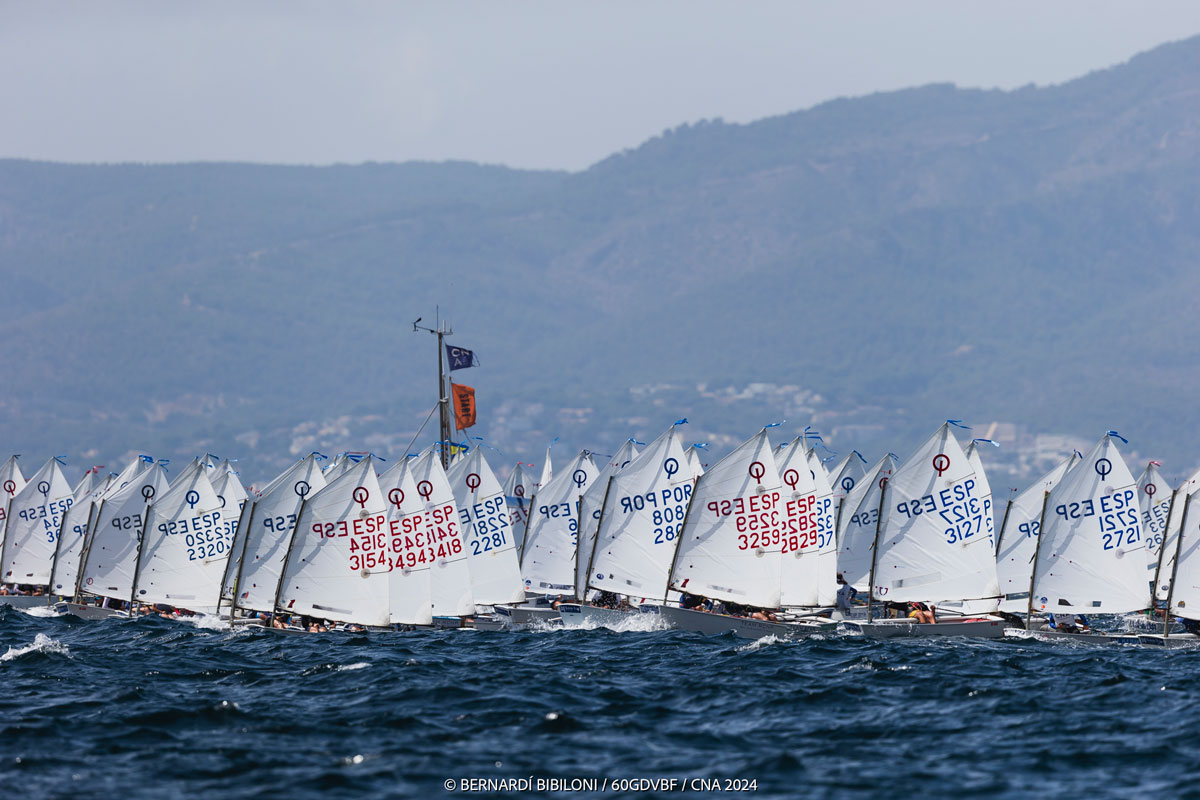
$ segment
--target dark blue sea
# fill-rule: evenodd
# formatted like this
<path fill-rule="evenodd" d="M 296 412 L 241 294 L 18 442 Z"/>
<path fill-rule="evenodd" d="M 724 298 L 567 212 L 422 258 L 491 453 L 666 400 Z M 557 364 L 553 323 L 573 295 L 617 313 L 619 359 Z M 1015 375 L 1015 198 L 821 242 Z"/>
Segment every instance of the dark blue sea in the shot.
<path fill-rule="evenodd" d="M 874 641 L 848 636 L 756 643 L 668 631 L 430 632 L 290 635 L 270 631 L 210 629 L 163 619 L 87 621 L 36 617 L 3 606 L 0 611 L 0 771 L 9 794 L 33 798 L 169 798 L 546 796 L 551 797 L 681 797 L 707 795 L 773 797 L 1200 797 L 1200 652 L 1015 641 L 919 640 Z M 527 780 L 510 790 L 462 791 L 463 780 Z M 711 780 L 727 791 L 700 791 Z M 561 780 L 564 791 L 537 790 Z"/>

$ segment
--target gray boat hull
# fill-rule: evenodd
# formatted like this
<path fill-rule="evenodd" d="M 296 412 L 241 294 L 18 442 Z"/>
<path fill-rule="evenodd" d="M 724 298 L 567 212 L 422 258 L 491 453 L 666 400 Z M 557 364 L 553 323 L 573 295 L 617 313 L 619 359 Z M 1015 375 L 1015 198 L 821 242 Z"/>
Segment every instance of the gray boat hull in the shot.
<path fill-rule="evenodd" d="M 881 639 L 914 636 L 958 636 L 980 638 L 998 639 L 1003 637 L 1007 623 L 999 619 L 968 619 L 961 621 L 946 621 L 935 623 L 918 623 L 905 620 L 869 622 L 847 621 L 840 623 L 845 630 L 858 633 L 868 637 Z"/>
<path fill-rule="evenodd" d="M 506 618 L 510 627 L 538 626 L 542 627 L 562 625 L 562 620 L 558 610 L 545 606 L 494 606 L 495 613 L 502 618 Z"/>
<path fill-rule="evenodd" d="M 752 640 L 773 636 L 780 638 L 797 638 L 827 630 L 829 626 L 791 624 L 736 617 L 669 606 L 664 606 L 658 609 L 664 623 L 674 629 L 696 632 L 708 636 L 716 636 L 731 633 L 740 638 Z"/>

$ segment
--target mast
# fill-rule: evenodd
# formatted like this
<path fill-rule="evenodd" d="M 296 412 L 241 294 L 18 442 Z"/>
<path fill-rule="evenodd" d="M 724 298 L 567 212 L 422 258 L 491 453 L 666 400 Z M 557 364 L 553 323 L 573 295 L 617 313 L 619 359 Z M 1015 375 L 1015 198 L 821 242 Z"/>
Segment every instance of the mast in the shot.
<path fill-rule="evenodd" d="M 681 546 L 684 531 L 692 510 L 693 504 L 690 497 L 684 516 L 684 520 L 677 529 L 677 533 L 675 539 L 675 546 L 671 564 L 668 573 L 666 585 L 664 592 L 663 606 L 667 606 L 667 600 L 671 587 L 672 580 L 677 563 L 679 550 Z M 695 479 L 692 498 L 694 497 L 700 482 L 706 475 L 702 475 Z M 684 592 L 681 588 L 680 593 Z"/>
<path fill-rule="evenodd" d="M 887 477 L 881 477 L 882 484 L 881 488 L 881 496 L 877 513 L 877 522 L 875 535 L 872 547 L 872 559 L 869 579 L 868 594 L 868 622 L 872 622 L 872 605 L 875 586 L 875 578 L 879 538 L 883 523 L 886 492 L 889 481 Z"/>
<path fill-rule="evenodd" d="M 1163 562 L 1164 554 L 1166 549 L 1170 531 L 1171 523 L 1174 513 L 1175 502 L 1182 487 L 1173 490 L 1168 511 L 1168 518 L 1163 533 L 1163 540 L 1160 546 L 1151 592 L 1152 607 L 1157 598 L 1157 594 Z M 1174 569 L 1172 569 L 1172 575 L 1174 575 Z"/>
<path fill-rule="evenodd" d="M 586 596 L 594 557 L 604 519 L 604 513 L 612 484 L 616 476 L 612 474 L 608 481 L 603 498 L 596 530 L 586 563 L 587 565 L 583 577 L 583 587 L 576 587 L 581 602 L 586 602 Z M 582 507 L 580 503 L 580 524 L 582 521 Z M 577 558 L 581 557 L 577 543 Z M 582 532 L 582 523 L 578 529 Z"/>
<path fill-rule="evenodd" d="M 1177 539 L 1171 574 L 1171 582 L 1168 588 L 1168 594 L 1164 611 L 1164 622 L 1163 633 L 1164 639 L 1168 636 L 1171 606 L 1173 598 L 1173 590 L 1177 572 L 1182 540 L 1186 524 L 1188 509 L 1188 498 L 1185 497 L 1183 514 L 1181 520 L 1181 527 Z M 1154 608 L 1156 588 L 1151 592 L 1151 609 Z M 1175 495 L 1172 499 L 1172 506 L 1174 505 Z"/>
<path fill-rule="evenodd" d="M 257 501 L 251 502 L 248 497 L 241 516 L 246 519 L 239 518 L 238 527 L 234 535 L 235 540 L 239 531 L 242 535 L 242 546 L 241 551 L 237 558 L 237 566 L 232 584 L 232 595 L 229 606 L 231 626 L 236 615 L 237 607 L 238 592 L 243 572 L 244 560 L 248 545 L 248 540 L 254 520 L 254 511 L 257 505 Z M 230 567 L 228 566 L 222 582 L 222 594 L 225 586 L 228 582 Z M 230 566 L 234 556 L 233 549 L 231 541 L 230 556 Z"/>
<path fill-rule="evenodd" d="M 449 469 L 449 451 L 447 445 L 451 438 L 450 419 L 449 390 L 445 373 L 445 361 L 444 338 L 454 333 L 448 321 L 440 320 L 440 307 L 436 307 L 436 329 L 418 325 L 422 318 L 418 318 L 413 324 L 413 331 L 424 330 L 436 335 L 437 339 L 438 367 L 438 376 L 439 386 L 438 390 L 439 420 L 440 425 L 439 440 L 443 443 L 441 458 L 443 469 Z"/>
<path fill-rule="evenodd" d="M 1032 563 L 1029 594 L 1028 593 L 1026 631 L 1031 630 L 1033 608 L 1034 588 L 1036 580 L 1037 567 L 1041 544 L 1042 539 L 1045 531 L 1044 526 L 1045 518 L 1050 492 L 1046 491 L 1044 494 L 1043 507 L 1039 523 L 1038 535 L 1038 539 L 1035 545 L 1035 551 Z"/>
<path fill-rule="evenodd" d="M 1007 502 L 1004 515 L 1002 521 L 1001 527 L 997 536 L 995 550 L 995 555 L 998 557 L 1002 543 L 1003 538 L 1013 501 L 1011 497 Z"/>
<path fill-rule="evenodd" d="M 296 523 L 292 529 L 292 534 L 288 541 L 288 545 L 282 565 L 273 604 L 272 619 L 272 623 L 277 620 L 280 613 L 279 604 L 283 586 L 286 579 L 286 573 L 292 554 L 296 532 L 305 505 L 307 501 L 307 493 L 302 499 L 296 513 Z"/>

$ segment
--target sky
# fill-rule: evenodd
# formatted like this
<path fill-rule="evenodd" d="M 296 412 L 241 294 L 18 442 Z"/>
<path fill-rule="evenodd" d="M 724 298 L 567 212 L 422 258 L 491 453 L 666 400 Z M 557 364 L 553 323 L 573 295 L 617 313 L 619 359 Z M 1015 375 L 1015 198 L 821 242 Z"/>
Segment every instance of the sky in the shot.
<path fill-rule="evenodd" d="M 801 109 L 832 99 L 937 82 L 984 88 L 1055 84 L 1127 60 L 1141 51 L 1200 33 L 1200 4 L 1192 0 L 1160 0 L 1148 4 L 1082 0 L 992 2 L 862 0 L 855 2 L 665 0 L 425 2 L 93 2 L 0 2 L 0 156 L 72 162 L 238 161 L 301 164 L 457 159 L 527 168 L 579 170 L 680 124 L 715 118 L 742 123 Z"/>

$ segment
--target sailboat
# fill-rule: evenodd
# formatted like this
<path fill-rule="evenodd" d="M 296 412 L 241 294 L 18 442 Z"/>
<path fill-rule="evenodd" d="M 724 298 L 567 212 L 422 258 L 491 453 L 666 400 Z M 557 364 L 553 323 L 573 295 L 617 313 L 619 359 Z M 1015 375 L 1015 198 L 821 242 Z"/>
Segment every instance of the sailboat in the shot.
<path fill-rule="evenodd" d="M 837 505 L 833 488 L 829 480 L 829 474 L 825 469 L 814 446 L 807 450 L 806 458 L 814 483 L 814 496 L 813 511 L 819 543 L 818 549 L 819 573 L 820 579 L 817 585 L 817 606 L 829 606 L 836 602 L 837 584 L 837 556 L 836 525 Z"/>
<path fill-rule="evenodd" d="M 1174 570 L 1173 563 L 1174 553 L 1177 549 L 1175 541 L 1182 523 L 1182 511 L 1177 509 L 1174 503 L 1169 507 L 1165 533 L 1159 549 L 1160 556 L 1154 570 L 1154 596 L 1156 600 L 1165 601 L 1169 593 L 1170 576 Z M 1172 492 L 1172 500 L 1185 498 L 1200 489 L 1200 470 L 1198 470 Z M 1184 504 L 1179 502 L 1179 509 Z"/>
<path fill-rule="evenodd" d="M 781 605 L 786 608 L 814 609 L 833 602 L 835 593 L 836 563 L 836 545 L 832 524 L 832 500 L 827 475 L 822 465 L 810 462 L 803 438 L 798 438 L 776 453 L 777 468 L 784 486 L 782 504 L 785 526 L 782 548 Z M 818 499 L 818 478 L 822 484 Z"/>
<path fill-rule="evenodd" d="M 837 570 L 848 584 L 861 594 L 869 592 L 871 567 L 880 512 L 881 494 L 888 481 L 898 468 L 898 459 L 890 453 L 880 459 L 851 489 L 839 505 L 837 536 Z"/>
<path fill-rule="evenodd" d="M 389 546 L 386 518 L 386 498 L 380 490 L 373 457 L 368 456 L 347 469 L 324 488 L 305 499 L 299 513 L 279 584 L 276 606 L 278 614 L 294 614 L 367 626 L 386 626 L 390 623 L 389 578 L 394 562 Z"/>
<path fill-rule="evenodd" d="M 536 491 L 536 484 L 533 479 L 524 469 L 524 465 L 518 462 L 505 480 L 503 488 L 505 500 L 510 516 L 516 547 L 519 552 L 523 545 L 527 525 L 529 518 L 529 503 Z"/>
<path fill-rule="evenodd" d="M 1040 534 L 1037 538 L 1026 629 L 1012 630 L 1017 636 L 1031 629 L 1038 638 L 1062 638 L 1096 640 L 1123 640 L 1098 633 L 1077 633 L 1033 628 L 1034 611 L 1053 615 L 1119 614 L 1146 609 L 1151 605 L 1150 585 L 1146 579 L 1145 539 L 1143 535 L 1136 483 L 1113 440 L 1117 433 L 1108 432 L 1089 454 L 1073 465 L 1045 498 Z"/>
<path fill-rule="evenodd" d="M 900 603 L 919 602 L 934 605 L 957 604 L 966 613 L 995 611 L 999 600 L 992 513 L 983 496 L 984 486 L 952 432 L 949 420 L 918 448 L 883 486 L 870 574 L 871 602 Z M 845 627 L 866 635 L 885 638 L 909 634 L 938 635 L 963 635 L 1000 638 L 1005 626 L 1001 619 L 945 616 L 937 623 L 919 623 L 904 619 L 885 619 L 874 622 L 869 604 L 867 622 L 846 621 Z"/>
<path fill-rule="evenodd" d="M 608 459 L 581 499 L 578 517 L 578 534 L 575 555 L 575 598 L 581 602 L 586 600 L 586 586 L 589 563 L 593 552 L 610 478 L 618 474 L 636 458 L 638 453 L 637 444 L 633 439 L 628 439 L 618 450 L 616 454 Z M 565 617 L 564 624 L 569 624 Z"/>
<path fill-rule="evenodd" d="M 249 611 L 270 614 L 275 610 L 276 598 L 284 563 L 293 536 L 298 515 L 305 498 L 322 490 L 326 485 L 316 452 L 311 454 L 291 466 L 270 482 L 244 512 L 234 536 L 229 570 L 225 580 L 225 595 L 231 619 L 237 621 L 241 612 Z"/>
<path fill-rule="evenodd" d="M 783 485 L 765 427 L 711 468 L 697 482 L 679 535 L 667 587 L 688 595 L 724 602 L 726 608 L 779 609 L 782 599 L 782 548 L 787 527 Z M 684 607 L 663 606 L 660 611 L 664 621 L 672 627 L 713 635 L 731 632 L 742 638 L 761 638 L 768 635 L 789 636 L 802 632 L 798 626 L 756 618 L 706 612 Z M 685 596 L 684 604 L 695 602 Z"/>
<path fill-rule="evenodd" d="M 1171 519 L 1171 510 L 1177 494 L 1170 490 L 1169 484 L 1161 474 L 1159 461 L 1151 461 L 1138 479 L 1136 485 L 1140 508 L 1147 560 L 1148 580 L 1153 587 L 1160 559 L 1160 553 Z"/>
<path fill-rule="evenodd" d="M 65 512 L 56 542 L 50 584 L 52 594 L 68 599 L 68 604 L 76 596 L 80 560 L 90 525 L 94 517 L 99 500 L 118 475 L 114 472 L 102 477 L 93 468 L 79 481 L 73 493 L 73 505 Z M 66 614 L 70 609 L 65 606 L 60 610 Z M 138 458 L 131 466 L 141 462 Z"/>
<path fill-rule="evenodd" d="M 35 587 L 36 595 L 6 596 L 6 604 L 21 607 L 47 604 L 55 549 L 63 518 L 74 501 L 73 491 L 57 459 L 51 457 L 8 502 L 6 530 L 0 552 L 0 581 L 6 584 Z"/>
<path fill-rule="evenodd" d="M 434 553 L 430 569 L 432 608 L 435 623 L 456 627 L 461 626 L 463 618 L 474 615 L 475 607 L 468 561 L 470 550 L 466 545 L 454 494 L 438 453 L 430 449 L 408 465 L 416 486 L 417 495 L 423 501 L 425 512 L 428 517 L 426 530 Z"/>
<path fill-rule="evenodd" d="M 109 604 L 113 601 L 132 604 L 139 549 L 143 535 L 147 513 L 154 499 L 167 491 L 169 484 L 164 466 L 149 459 L 140 473 L 121 487 L 114 482 L 115 490 L 103 498 L 85 547 L 80 570 L 80 594 L 106 598 Z"/>
<path fill-rule="evenodd" d="M 0 545 L 2 545 L 6 532 L 8 517 L 9 505 L 15 496 L 26 484 L 17 461 L 20 455 L 12 455 L 0 467 Z M 0 605 L 12 602 L 6 599 L 15 595 L 0 595 Z"/>
<path fill-rule="evenodd" d="M 503 489 L 479 447 L 475 447 L 454 462 L 446 475 L 453 490 L 464 542 L 472 596 L 475 604 L 486 606 L 520 603 L 524 598 L 524 586 L 510 517 L 505 504 Z"/>
<path fill-rule="evenodd" d="M 1174 540 L 1171 555 L 1172 573 L 1165 581 L 1168 591 L 1162 635 L 1138 634 L 1138 643 L 1171 647 L 1200 647 L 1200 491 L 1192 491 L 1179 501 L 1181 506 L 1179 530 Z M 1170 633 L 1171 618 L 1183 620 L 1186 632 L 1176 634 Z"/>
<path fill-rule="evenodd" d="M 577 595 L 587 597 L 590 592 L 609 593 L 615 598 L 626 596 L 634 602 L 663 603 L 675 542 L 685 516 L 694 480 L 677 428 L 678 422 L 629 460 L 624 457 L 635 450 L 631 443 L 608 465 L 584 498 L 580 514 L 586 524 L 596 506 L 594 531 L 579 548 L 580 568 L 577 580 Z M 625 621 L 630 610 L 581 602 L 560 604 L 559 610 L 566 627 L 616 626 Z"/>
<path fill-rule="evenodd" d="M 1036 545 L 1040 530 L 1045 495 L 1055 487 L 1079 456 L 1073 453 L 1042 476 L 1008 503 L 997 543 L 997 574 L 1001 597 L 998 610 L 1010 614 L 1026 613 L 1028 606 L 1029 590 Z"/>
<path fill-rule="evenodd" d="M 197 458 L 180 474 L 166 491 L 156 497 L 146 514 L 145 530 L 136 560 L 133 596 L 138 602 L 149 605 L 162 605 L 201 614 L 216 614 L 220 603 L 222 584 L 230 554 L 239 508 L 219 497 L 208 476 L 209 467 Z"/>
<path fill-rule="evenodd" d="M 428 626 L 433 624 L 431 565 L 438 556 L 431 528 L 433 523 L 432 515 L 426 513 L 424 500 L 418 493 L 410 468 L 413 458 L 400 460 L 379 477 L 380 488 L 388 502 L 387 514 L 389 550 L 392 560 L 392 570 L 389 576 L 389 620 L 394 625 L 411 625 Z"/>

